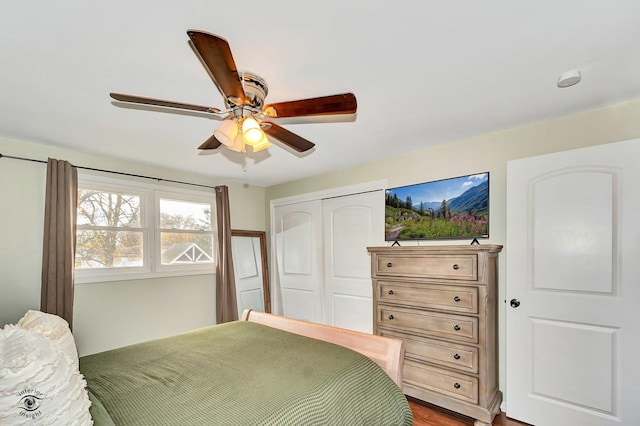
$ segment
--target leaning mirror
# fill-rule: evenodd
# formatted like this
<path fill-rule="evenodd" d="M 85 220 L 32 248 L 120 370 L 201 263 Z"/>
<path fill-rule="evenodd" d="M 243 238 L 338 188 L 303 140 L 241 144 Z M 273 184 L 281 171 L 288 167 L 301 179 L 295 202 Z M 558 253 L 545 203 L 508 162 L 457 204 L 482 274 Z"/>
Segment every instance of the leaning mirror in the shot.
<path fill-rule="evenodd" d="M 245 309 L 253 309 L 265 312 L 271 312 L 270 305 L 270 297 L 266 247 L 266 235 L 265 231 L 232 230 L 232 253 L 233 259 L 238 312 L 239 319 Z"/>

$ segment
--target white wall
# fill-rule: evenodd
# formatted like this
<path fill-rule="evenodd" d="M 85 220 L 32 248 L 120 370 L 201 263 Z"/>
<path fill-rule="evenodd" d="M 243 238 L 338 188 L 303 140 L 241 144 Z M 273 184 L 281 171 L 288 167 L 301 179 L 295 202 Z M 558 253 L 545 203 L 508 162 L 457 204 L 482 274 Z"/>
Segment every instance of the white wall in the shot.
<path fill-rule="evenodd" d="M 404 185 L 486 171 L 490 171 L 490 240 L 481 240 L 482 244 L 504 244 L 506 240 L 506 163 L 510 160 L 595 145 L 632 139 L 640 137 L 640 99 L 558 119 L 532 124 L 425 149 L 419 151 L 326 174 L 266 188 L 267 213 L 269 200 L 372 181 L 387 179 L 389 187 Z M 500 365 L 500 387 L 505 390 L 505 304 L 499 309 Z M 500 257 L 499 301 L 504 301 L 506 292 L 505 267 L 509 247 L 505 247 Z M 420 244 L 435 244 L 427 241 Z M 399 141 L 388 141 L 391 145 Z"/>
<path fill-rule="evenodd" d="M 215 323 L 215 274 L 208 274 L 174 278 L 144 279 L 127 281 L 79 284 L 75 288 L 74 319 L 74 334 L 81 355 L 88 354 L 210 325 Z M 45 164 L 0 158 L 0 326 L 6 323 L 14 323 L 29 309 L 40 309 L 41 261 L 43 240 Z M 190 182 L 213 186 L 225 184 L 229 187 L 232 228 L 265 231 L 265 209 L 264 188 L 235 183 L 124 161 L 93 156 L 77 152 L 31 143 L 0 138 L 0 154 L 45 160 L 49 157 L 67 160 L 78 166 L 91 167 Z"/>

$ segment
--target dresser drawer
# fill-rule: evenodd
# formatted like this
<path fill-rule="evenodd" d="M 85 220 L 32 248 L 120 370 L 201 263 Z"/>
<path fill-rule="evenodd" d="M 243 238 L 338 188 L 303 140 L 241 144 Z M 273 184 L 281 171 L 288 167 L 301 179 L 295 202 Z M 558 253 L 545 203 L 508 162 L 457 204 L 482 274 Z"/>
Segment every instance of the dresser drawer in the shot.
<path fill-rule="evenodd" d="M 465 280 L 478 281 L 477 255 L 472 254 L 466 255 L 416 255 L 410 256 L 381 254 L 377 256 L 374 273 L 378 276 L 395 276 L 460 280 Z"/>
<path fill-rule="evenodd" d="M 478 347 L 473 347 L 442 342 L 384 329 L 378 329 L 378 334 L 382 336 L 403 339 L 405 342 L 405 357 L 415 360 L 427 362 L 450 368 L 457 369 L 469 373 L 478 373 Z"/>
<path fill-rule="evenodd" d="M 466 401 L 474 404 L 478 404 L 478 378 L 429 366 L 410 360 L 405 360 L 403 371 L 403 380 L 404 384 L 412 386 L 416 388 L 429 390 L 444 394 L 457 399 Z"/>
<path fill-rule="evenodd" d="M 401 331 L 405 330 L 423 335 L 474 343 L 478 343 L 478 318 L 415 310 L 378 304 L 376 313 L 377 317 L 377 326 Z"/>
<path fill-rule="evenodd" d="M 409 283 L 389 281 L 377 280 L 375 288 L 377 293 L 378 302 L 408 305 L 420 307 L 466 313 L 478 313 L 478 287 L 451 286 L 447 285 L 431 284 Z"/>

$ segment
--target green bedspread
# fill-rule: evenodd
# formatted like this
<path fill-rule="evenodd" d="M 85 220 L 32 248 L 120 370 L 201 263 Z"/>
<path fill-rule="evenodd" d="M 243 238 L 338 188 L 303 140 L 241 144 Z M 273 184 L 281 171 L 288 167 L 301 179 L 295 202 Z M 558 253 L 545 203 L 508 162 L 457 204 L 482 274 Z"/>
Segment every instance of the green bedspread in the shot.
<path fill-rule="evenodd" d="M 116 425 L 408 425 L 412 425 L 412 416 L 405 397 L 392 380 L 373 362 L 361 354 L 339 346 L 253 323 L 240 321 L 214 326 L 167 338 L 147 342 L 80 358 L 80 370 L 85 377 L 92 396 L 100 401 Z"/>

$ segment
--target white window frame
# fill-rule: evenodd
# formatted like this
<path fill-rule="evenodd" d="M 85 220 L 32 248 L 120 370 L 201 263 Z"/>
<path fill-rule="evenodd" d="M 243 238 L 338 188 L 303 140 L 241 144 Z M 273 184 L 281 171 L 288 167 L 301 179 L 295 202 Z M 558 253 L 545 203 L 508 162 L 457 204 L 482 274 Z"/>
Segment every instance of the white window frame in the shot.
<path fill-rule="evenodd" d="M 215 193 L 205 197 L 202 192 L 188 191 L 182 190 L 179 192 L 163 189 L 154 191 L 154 211 L 159 213 L 155 215 L 154 238 L 159 243 L 154 245 L 154 254 L 157 261 L 155 266 L 158 273 L 168 273 L 175 272 L 175 275 L 186 275 L 200 273 L 211 273 L 215 272 L 215 257 L 216 243 L 215 232 L 217 229 L 215 222 Z M 194 230 L 182 231 L 176 231 L 194 234 L 212 234 L 213 253 L 213 259 L 212 263 L 169 265 L 163 265 L 161 261 L 161 232 L 169 231 L 160 227 L 160 199 L 168 199 L 178 201 L 201 203 L 209 203 L 211 206 L 211 230 L 208 232 Z"/>
<path fill-rule="evenodd" d="M 195 190 L 179 188 L 172 186 L 145 182 L 132 179 L 116 178 L 79 171 L 78 176 L 78 188 L 83 189 L 91 189 L 109 192 L 125 192 L 140 195 L 141 217 L 140 217 L 143 236 L 143 266 L 137 267 L 76 269 L 74 283 L 80 284 L 166 277 L 192 275 L 211 274 L 215 273 L 216 244 L 217 236 L 215 196 L 214 189 Z M 211 204 L 211 230 L 213 241 L 213 262 L 204 264 L 184 265 L 162 265 L 160 250 L 160 223 L 159 204 L 160 198 L 168 198 L 173 200 Z"/>

